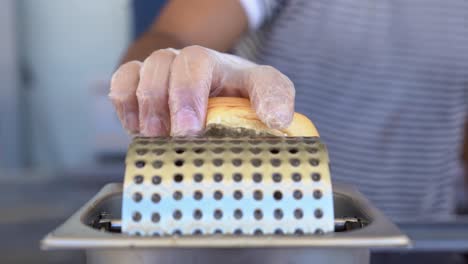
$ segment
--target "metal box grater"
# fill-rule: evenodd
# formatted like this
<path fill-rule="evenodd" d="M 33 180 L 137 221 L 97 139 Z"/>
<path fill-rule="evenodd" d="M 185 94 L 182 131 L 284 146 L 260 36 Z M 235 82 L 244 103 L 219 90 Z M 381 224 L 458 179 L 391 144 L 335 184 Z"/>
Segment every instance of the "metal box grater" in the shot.
<path fill-rule="evenodd" d="M 43 249 L 81 249 L 86 251 L 88 263 L 239 263 L 308 263 L 312 261 L 331 263 L 368 263 L 371 248 L 409 247 L 409 240 L 405 235 L 353 188 L 342 184 L 331 184 L 326 149 L 317 138 L 267 138 L 251 140 L 241 139 L 201 139 L 187 141 L 179 139 L 145 139 L 139 138 L 130 146 L 126 162 L 127 167 L 124 184 L 108 184 L 89 202 L 61 226 L 47 236 L 42 242 Z M 236 190 L 242 190 L 243 196 L 251 196 L 250 200 L 235 200 Z M 195 199 L 196 190 L 202 192 L 203 201 Z M 256 190 L 261 194 L 261 199 L 255 199 Z M 240 173 L 242 180 L 236 181 L 236 173 Z M 205 181 L 197 181 L 200 174 Z M 237 208 L 242 212 L 236 216 Z M 277 208 L 282 212 L 279 218 Z M 198 166 L 200 159 L 204 165 Z M 255 179 L 260 173 L 261 179 Z M 275 196 L 279 190 L 281 196 Z"/>
<path fill-rule="evenodd" d="M 334 231 L 332 193 L 328 156 L 325 146 L 315 137 L 295 137 L 215 138 L 182 138 L 136 138 L 130 146 L 127 153 L 122 214 L 122 231 L 127 234 L 149 236 L 156 236 L 177 234 L 181 235 L 234 234 L 320 234 Z"/>

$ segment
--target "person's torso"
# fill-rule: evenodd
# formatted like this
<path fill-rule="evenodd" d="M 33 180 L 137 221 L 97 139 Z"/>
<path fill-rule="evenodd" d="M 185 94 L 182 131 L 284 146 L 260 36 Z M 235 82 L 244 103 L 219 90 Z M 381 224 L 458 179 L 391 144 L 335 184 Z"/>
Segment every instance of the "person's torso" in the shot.
<path fill-rule="evenodd" d="M 354 184 L 389 215 L 398 220 L 409 220 L 415 217 L 433 217 L 447 215 L 453 210 L 454 180 L 462 173 L 459 161 L 463 124 L 467 114 L 468 92 L 468 2 L 461 0 L 422 0 L 372 1 L 368 0 L 350 1 L 343 0 L 325 1 L 294 0 L 287 1 L 272 21 L 259 32 L 258 48 L 255 59 L 258 63 L 272 65 L 284 73 L 294 82 L 296 89 L 296 111 L 306 114 L 317 126 L 330 152 L 333 179 Z"/>

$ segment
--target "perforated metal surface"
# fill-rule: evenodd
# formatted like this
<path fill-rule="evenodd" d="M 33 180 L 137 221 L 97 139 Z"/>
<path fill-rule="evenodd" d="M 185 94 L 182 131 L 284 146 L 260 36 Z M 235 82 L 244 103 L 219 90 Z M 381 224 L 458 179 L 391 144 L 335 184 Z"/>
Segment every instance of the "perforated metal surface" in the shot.
<path fill-rule="evenodd" d="M 333 208 L 328 156 L 325 146 L 316 138 L 198 138 L 188 139 L 166 138 L 135 138 L 127 153 L 124 186 L 122 216 L 122 231 L 127 234 L 151 236 L 168 235 L 243 234 L 253 235 L 272 234 L 322 234 L 333 230 Z"/>

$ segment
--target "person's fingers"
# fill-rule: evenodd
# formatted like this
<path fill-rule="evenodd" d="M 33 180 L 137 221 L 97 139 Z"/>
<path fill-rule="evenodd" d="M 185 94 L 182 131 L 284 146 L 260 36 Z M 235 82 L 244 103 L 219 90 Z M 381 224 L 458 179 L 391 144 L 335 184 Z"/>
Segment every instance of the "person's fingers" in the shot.
<path fill-rule="evenodd" d="M 171 118 L 171 134 L 177 136 L 198 134 L 203 129 L 205 120 L 208 96 L 234 96 L 249 97 L 256 112 L 260 119 L 271 128 L 286 128 L 292 120 L 294 112 L 294 99 L 295 93 L 294 86 L 288 78 L 273 67 L 267 66 L 258 66 L 241 58 L 232 55 L 224 54 L 198 46 L 184 48 L 172 63 L 169 88 L 169 106 Z"/>
<path fill-rule="evenodd" d="M 141 62 L 136 61 L 132 61 L 121 65 L 112 77 L 109 96 L 114 105 L 119 118 L 125 129 L 132 133 L 138 133 L 139 129 L 138 112 L 138 104 L 135 92 L 139 81 L 139 74 L 141 66 Z"/>
<path fill-rule="evenodd" d="M 213 59 L 210 50 L 197 46 L 193 46 L 182 49 L 173 62 L 171 70 L 169 90 L 169 106 L 171 118 L 171 135 L 176 136 L 196 135 L 203 129 L 206 115 L 207 101 L 212 84 L 213 70 L 215 61 Z"/>
<path fill-rule="evenodd" d="M 173 61 L 176 55 L 174 50 L 167 49 L 154 51 L 144 62 L 140 72 L 140 81 L 136 93 L 138 99 L 140 128 L 140 133 L 145 136 L 161 136 L 168 135 L 171 128 L 168 101 L 168 93 L 170 70 Z"/>
<path fill-rule="evenodd" d="M 122 65 L 112 77 L 111 88 L 109 95 L 116 109 L 123 126 L 132 133 L 140 132 L 143 136 L 158 136 L 170 134 L 175 136 L 194 135 L 202 131 L 205 121 L 208 96 L 233 96 L 250 97 L 252 105 L 260 119 L 271 128 L 283 128 L 288 126 L 292 120 L 294 112 L 294 101 L 295 91 L 292 82 L 277 70 L 269 66 L 259 66 L 235 56 L 224 54 L 198 46 L 192 46 L 184 49 L 176 56 L 178 51 L 170 49 L 156 51 L 142 63 L 134 61 Z"/>
<path fill-rule="evenodd" d="M 294 112 L 295 89 L 293 84 L 289 78 L 271 66 L 258 66 L 248 70 L 247 77 L 248 75 L 247 82 L 245 86 L 248 90 L 251 103 L 260 119 L 269 127 L 279 129 L 289 126 L 293 118 Z"/>

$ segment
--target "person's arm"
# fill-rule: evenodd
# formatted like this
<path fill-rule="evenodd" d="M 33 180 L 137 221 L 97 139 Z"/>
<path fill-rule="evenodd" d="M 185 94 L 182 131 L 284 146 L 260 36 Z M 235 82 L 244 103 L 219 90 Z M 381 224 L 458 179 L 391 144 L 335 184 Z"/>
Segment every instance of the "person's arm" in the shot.
<path fill-rule="evenodd" d="M 271 128 L 287 128 L 293 119 L 295 90 L 293 83 L 282 73 L 270 66 L 259 65 L 236 56 L 223 53 L 231 48 L 237 40 L 247 29 L 249 24 L 253 29 L 262 19 L 252 19 L 252 10 L 258 11 L 261 6 L 259 0 L 171 0 L 150 30 L 130 48 L 123 63 L 112 77 L 109 96 L 113 103 L 123 126 L 131 133 L 138 133 L 145 136 L 163 136 L 167 135 L 180 136 L 195 135 L 203 132 L 207 109 L 208 98 L 216 96 L 248 97 L 260 120 Z M 249 5 L 258 9 L 248 9 Z"/>
<path fill-rule="evenodd" d="M 180 49 L 187 46 L 194 45 L 198 45 L 223 52 L 228 51 L 248 28 L 248 24 L 247 17 L 243 9 L 238 0 L 172 0 L 165 6 L 160 15 L 154 22 L 150 29 L 131 45 L 123 58 L 122 62 L 126 62 L 134 60 L 142 61 L 146 58 L 154 51 L 159 49 L 170 48 Z"/>

